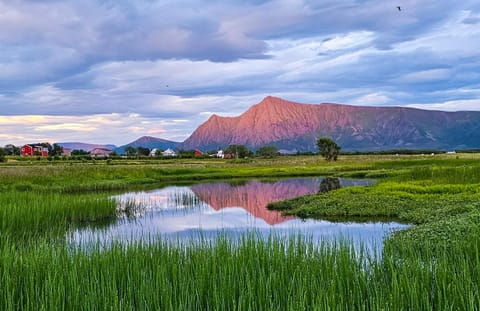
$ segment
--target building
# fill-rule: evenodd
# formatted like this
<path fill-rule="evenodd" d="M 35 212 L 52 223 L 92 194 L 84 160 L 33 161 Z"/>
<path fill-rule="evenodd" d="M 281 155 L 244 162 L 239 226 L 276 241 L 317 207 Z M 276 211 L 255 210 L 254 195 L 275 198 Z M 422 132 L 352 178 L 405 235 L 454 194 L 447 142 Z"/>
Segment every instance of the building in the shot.
<path fill-rule="evenodd" d="M 203 154 L 202 151 L 198 150 L 200 149 L 195 149 L 194 154 L 194 156 L 201 156 Z"/>
<path fill-rule="evenodd" d="M 30 145 L 26 144 L 28 145 L 23 145 L 20 150 L 20 155 L 23 156 L 36 156 L 47 157 L 48 155 L 48 148 L 40 145 Z"/>
<path fill-rule="evenodd" d="M 173 156 L 171 157 L 177 156 L 177 155 L 174 150 L 173 150 L 169 148 L 168 149 L 162 152 L 162 156 Z"/>
<path fill-rule="evenodd" d="M 112 150 L 104 148 L 95 148 L 90 151 L 90 155 L 93 157 L 109 157 L 112 152 Z"/>
<path fill-rule="evenodd" d="M 159 150 L 156 148 L 155 148 L 151 150 L 149 154 L 150 157 L 156 157 L 157 155 L 158 153 L 159 155 Z"/>
<path fill-rule="evenodd" d="M 220 150 L 218 151 L 216 156 L 218 157 L 216 158 L 224 158 L 224 154 L 223 150 Z"/>
<path fill-rule="evenodd" d="M 63 147 L 62 150 L 62 156 L 71 156 L 71 151 L 73 151 L 69 148 L 67 148 Z"/>

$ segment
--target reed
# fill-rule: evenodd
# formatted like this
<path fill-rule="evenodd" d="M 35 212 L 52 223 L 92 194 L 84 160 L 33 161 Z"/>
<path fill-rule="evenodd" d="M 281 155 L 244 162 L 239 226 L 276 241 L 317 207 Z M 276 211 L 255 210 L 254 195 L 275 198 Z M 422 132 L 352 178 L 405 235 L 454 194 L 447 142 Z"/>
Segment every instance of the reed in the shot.
<path fill-rule="evenodd" d="M 3 289 L 0 301 L 3 310 L 123 310 L 127 309 L 158 310 L 331 310 L 475 310 L 480 302 L 478 264 L 480 260 L 478 247 L 469 255 L 454 250 L 429 261 L 413 247 L 406 245 L 402 254 L 387 252 L 380 258 L 353 250 L 346 241 L 317 247 L 302 238 L 286 240 L 275 238 L 263 241 L 248 236 L 236 243 L 221 238 L 214 243 L 171 245 L 164 243 L 135 244 L 127 247 L 117 244 L 105 249 L 98 247 L 89 250 L 75 249 L 42 241 L 27 249 L 17 250 L 8 242 L 3 244 L 0 269 Z"/>
<path fill-rule="evenodd" d="M 28 192 L 24 191 L 9 191 L 0 193 L 0 233 L 7 234 L 15 237 L 43 235 L 45 233 L 57 231 L 63 234 L 70 226 L 84 223 L 109 220 L 115 216 L 116 205 L 115 201 L 105 195 L 87 194 L 78 195 L 53 193 L 39 193 L 32 191 Z"/>

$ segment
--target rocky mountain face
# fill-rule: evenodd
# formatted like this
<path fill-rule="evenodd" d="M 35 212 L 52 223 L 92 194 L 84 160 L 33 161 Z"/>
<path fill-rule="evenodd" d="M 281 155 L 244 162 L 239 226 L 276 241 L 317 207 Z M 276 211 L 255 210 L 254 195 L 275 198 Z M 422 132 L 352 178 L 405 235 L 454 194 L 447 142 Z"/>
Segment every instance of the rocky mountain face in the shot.
<path fill-rule="evenodd" d="M 214 115 L 196 129 L 189 138 L 179 146 L 184 149 L 198 148 L 205 150 L 224 148 L 231 144 L 241 144 L 253 149 L 268 145 L 275 145 L 278 149 L 293 151 L 317 151 L 316 140 L 320 137 L 331 137 L 345 150 L 427 149 L 463 149 L 480 147 L 480 112 L 453 112 L 433 111 L 400 107 L 368 107 L 333 104 L 301 104 L 269 96 L 237 117 L 222 117 Z"/>
<path fill-rule="evenodd" d="M 159 138 L 148 136 L 144 136 L 128 144 L 119 147 L 115 149 L 115 153 L 122 154 L 125 152 L 125 148 L 130 146 L 136 148 L 140 147 L 152 149 L 156 148 L 158 149 L 165 150 L 169 148 L 174 149 L 180 144 L 177 142 L 171 141 Z"/>

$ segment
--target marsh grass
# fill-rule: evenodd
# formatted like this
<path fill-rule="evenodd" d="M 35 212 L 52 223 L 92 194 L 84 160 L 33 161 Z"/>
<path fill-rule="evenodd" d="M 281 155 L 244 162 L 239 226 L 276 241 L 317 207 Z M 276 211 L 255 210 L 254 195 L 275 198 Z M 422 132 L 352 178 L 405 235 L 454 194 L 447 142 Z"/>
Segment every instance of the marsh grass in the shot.
<path fill-rule="evenodd" d="M 99 221 L 105 221 L 114 217 L 116 205 L 115 201 L 105 195 L 86 194 L 78 195 L 71 195 L 55 193 L 41 193 L 21 191 L 9 191 L 0 193 L 0 232 L 4 234 L 8 234 L 15 237 L 43 235 L 45 233 L 57 231 L 64 233 L 70 226 L 85 223 Z"/>
<path fill-rule="evenodd" d="M 210 161 L 120 162 L 111 164 L 75 163 L 71 165 L 25 164 L 1 165 L 0 170 L 0 282 L 2 286 L 0 309 L 5 310 L 340 310 L 478 310 L 480 305 L 480 241 L 480 216 L 479 206 L 480 164 L 474 156 L 458 155 L 459 159 L 445 156 L 376 157 L 370 156 L 340 157 L 339 162 L 331 164 L 313 157 L 288 157 L 272 160 L 233 162 Z M 387 240 L 382 254 L 372 254 L 364 249 L 354 249 L 350 242 L 323 243 L 318 247 L 300 238 L 287 241 L 273 238 L 265 241 L 244 237 L 239 244 L 222 238 L 215 242 L 174 244 L 158 241 L 149 243 L 115 244 L 103 247 L 101 242 L 86 249 L 69 245 L 64 237 L 72 226 L 98 224 L 115 218 L 116 204 L 105 191 L 142 187 L 160 183 L 252 177 L 303 176 L 307 175 L 365 176 L 381 178 L 374 186 L 339 189 L 325 194 L 303 197 L 276 205 L 286 212 L 308 217 L 345 217 L 392 217 L 419 225 L 397 233 Z M 188 206 L 191 198 L 177 197 Z"/>
<path fill-rule="evenodd" d="M 478 264 L 480 260 L 478 247 L 468 254 L 453 249 L 430 261 L 425 260 L 425 254 L 408 245 L 404 245 L 402 256 L 397 253 L 385 253 L 381 258 L 356 251 L 347 242 L 325 243 L 317 247 L 302 238 L 286 240 L 274 238 L 264 241 L 245 236 L 238 244 L 221 237 L 214 243 L 206 242 L 201 245 L 186 244 L 173 246 L 165 243 L 149 243 L 126 246 L 118 244 L 112 245 L 107 249 L 96 247 L 87 250 L 57 245 L 41 241 L 27 249 L 17 250 L 8 242 L 4 243 L 0 257 L 0 273 L 3 289 L 0 301 L 3 310 L 127 310 L 329 310 L 474 310 L 480 304 Z"/>

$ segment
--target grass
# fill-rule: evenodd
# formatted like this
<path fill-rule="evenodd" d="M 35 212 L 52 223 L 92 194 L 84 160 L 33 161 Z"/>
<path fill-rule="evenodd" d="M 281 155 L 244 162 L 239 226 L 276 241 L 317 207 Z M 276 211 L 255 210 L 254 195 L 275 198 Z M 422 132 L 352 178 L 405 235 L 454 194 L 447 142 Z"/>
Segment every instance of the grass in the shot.
<path fill-rule="evenodd" d="M 475 154 L 450 156 L 342 156 L 337 163 L 328 163 L 316 157 L 286 157 L 264 160 L 223 161 L 219 160 L 120 161 L 87 163 L 40 163 L 10 162 L 0 167 L 0 283 L 3 289 L 0 295 L 0 309 L 7 310 L 321 310 L 480 310 L 480 162 Z M 317 248 L 303 238 L 284 240 L 273 238 L 264 242 L 247 236 L 238 244 L 221 237 L 215 243 L 172 245 L 160 242 L 140 243 L 129 245 L 114 244 L 105 249 L 98 245 L 86 250 L 69 245 L 64 238 L 71 227 L 104 223 L 115 218 L 116 204 L 109 198 L 112 193 L 123 189 L 154 187 L 163 183 L 191 182 L 197 180 L 307 176 L 375 177 L 379 181 L 373 186 L 348 188 L 277 203 L 274 208 L 305 217 L 316 217 L 332 219 L 379 218 L 387 217 L 417 225 L 397 233 L 386 241 L 383 253 L 372 255 L 365 250 L 354 250 L 348 241 L 322 245 Z"/>
<path fill-rule="evenodd" d="M 115 245 L 107 249 L 94 248 L 88 251 L 53 245 L 44 241 L 20 252 L 8 243 L 4 244 L 1 254 L 0 274 L 3 287 L 0 303 L 4 310 L 249 310 L 468 310 L 475 310 L 480 304 L 478 263 L 480 259 L 478 245 L 467 255 L 456 247 L 431 261 L 425 261 L 414 247 L 406 246 L 400 260 L 397 253 L 385 253 L 381 260 L 356 253 L 346 241 L 314 248 L 312 244 L 302 239 L 283 240 L 272 238 L 266 241 L 245 237 L 239 246 L 221 237 L 216 243 L 205 243 L 199 247 L 188 244 L 174 247 L 162 243 L 125 246 Z"/>
<path fill-rule="evenodd" d="M 73 225 L 81 225 L 90 222 L 113 220 L 116 208 L 116 203 L 105 195 L 87 194 L 78 195 L 53 193 L 39 193 L 27 191 L 8 191 L 0 194 L 0 232 L 4 235 L 9 235 L 18 238 L 22 236 L 37 236 L 58 231 L 62 234 Z"/>

